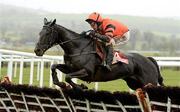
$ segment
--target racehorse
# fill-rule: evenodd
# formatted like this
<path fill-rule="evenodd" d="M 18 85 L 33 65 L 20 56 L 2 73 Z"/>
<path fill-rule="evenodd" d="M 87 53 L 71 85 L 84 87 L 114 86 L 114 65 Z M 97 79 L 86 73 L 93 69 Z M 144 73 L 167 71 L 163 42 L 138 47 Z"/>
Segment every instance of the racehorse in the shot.
<path fill-rule="evenodd" d="M 76 78 L 89 82 L 104 82 L 118 79 L 122 79 L 126 81 L 127 85 L 132 89 L 142 88 L 147 84 L 151 83 L 153 85 L 163 85 L 163 78 L 162 78 L 156 61 L 151 57 L 145 57 L 137 53 L 130 53 L 125 55 L 128 59 L 128 64 L 120 62 L 111 65 L 112 70 L 110 72 L 101 66 L 98 66 L 102 63 L 101 60 L 97 54 L 94 46 L 96 45 L 94 39 L 87 35 L 79 34 L 64 27 L 60 25 L 56 24 L 56 19 L 49 21 L 44 17 L 44 24 L 42 29 L 39 34 L 40 37 L 38 41 L 34 50 L 37 56 L 42 56 L 51 47 L 59 44 L 64 51 L 64 64 L 53 64 L 51 67 L 52 75 L 53 79 L 53 83 L 61 87 L 65 87 L 65 83 L 60 83 L 57 77 L 56 69 L 57 69 L 66 74 L 65 77 L 65 81 L 71 85 L 74 88 L 84 89 L 86 87 L 79 85 L 75 84 L 71 79 Z"/>

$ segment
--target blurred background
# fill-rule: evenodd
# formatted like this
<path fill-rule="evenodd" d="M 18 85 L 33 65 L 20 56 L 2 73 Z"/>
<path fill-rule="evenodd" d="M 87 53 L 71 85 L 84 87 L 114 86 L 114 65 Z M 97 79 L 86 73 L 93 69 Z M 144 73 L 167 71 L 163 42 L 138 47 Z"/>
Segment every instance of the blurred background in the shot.
<path fill-rule="evenodd" d="M 130 0 L 0 0 L 0 48 L 12 50 L 23 51 L 32 53 L 39 36 L 38 35 L 43 25 L 43 20 L 45 17 L 49 20 L 57 19 L 56 23 L 78 33 L 85 31 L 90 29 L 90 27 L 85 21 L 89 14 L 95 11 L 101 13 L 104 18 L 110 18 L 115 19 L 127 25 L 131 32 L 131 37 L 129 43 L 121 48 L 120 49 L 127 52 L 135 51 L 144 55 L 151 56 L 174 56 L 178 57 L 180 54 L 180 13 L 177 11 L 180 11 L 180 0 L 138 0 L 134 1 Z M 179 86 L 180 82 L 178 78 L 179 71 L 178 67 L 169 70 L 161 71 L 165 74 L 173 74 L 174 76 L 170 75 L 166 76 L 167 80 L 167 84 Z M 63 53 L 60 47 L 57 46 L 50 49 L 46 54 L 55 55 L 62 55 Z M 173 81 L 168 82 L 169 78 L 171 78 L 174 77 Z M 110 84 L 110 89 L 116 85 Z"/>
<path fill-rule="evenodd" d="M 33 49 L 38 38 L 39 31 L 40 31 L 43 25 L 43 18 L 47 18 L 49 20 L 57 19 L 57 23 L 65 27 L 78 33 L 90 29 L 89 25 L 85 21 L 85 20 L 89 13 L 96 11 L 102 14 L 103 17 L 106 17 L 119 20 L 125 24 L 130 28 L 131 32 L 131 38 L 129 43 L 121 49 L 129 50 L 133 50 L 150 52 L 157 53 L 156 55 L 171 55 L 176 56 L 180 54 L 180 13 L 178 13 L 180 6 L 179 0 L 165 0 L 167 1 L 159 0 L 138 0 L 134 1 L 128 0 L 123 1 L 121 0 L 91 0 L 87 1 L 81 0 L 24 0 L 0 0 L 0 48 L 13 49 L 23 50 L 31 52 L 31 49 Z"/>

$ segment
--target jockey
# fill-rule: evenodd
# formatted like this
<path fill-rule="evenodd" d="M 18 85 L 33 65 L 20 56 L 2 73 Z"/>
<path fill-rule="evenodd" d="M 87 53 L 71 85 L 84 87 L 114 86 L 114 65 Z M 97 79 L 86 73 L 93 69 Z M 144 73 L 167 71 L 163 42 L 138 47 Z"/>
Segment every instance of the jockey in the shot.
<path fill-rule="evenodd" d="M 98 38 L 98 39 L 104 43 L 105 43 L 106 47 L 107 56 L 106 58 L 106 62 L 104 66 L 110 71 L 111 71 L 110 65 L 112 64 L 113 56 L 113 45 L 125 44 L 129 39 L 129 31 L 128 27 L 121 23 L 115 20 L 109 19 L 103 19 L 99 13 L 95 12 L 94 12 L 89 15 L 90 16 L 86 19 L 86 23 L 87 21 L 93 29 L 95 31 L 90 32 L 90 36 Z"/>

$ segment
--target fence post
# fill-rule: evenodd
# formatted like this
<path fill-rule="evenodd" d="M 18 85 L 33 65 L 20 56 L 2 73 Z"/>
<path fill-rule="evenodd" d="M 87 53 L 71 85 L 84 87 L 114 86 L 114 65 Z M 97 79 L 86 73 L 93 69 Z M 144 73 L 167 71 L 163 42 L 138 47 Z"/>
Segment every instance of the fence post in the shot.
<path fill-rule="evenodd" d="M 137 88 L 139 89 L 136 89 L 136 94 L 140 107 L 142 112 L 152 112 L 151 108 L 149 104 L 150 104 L 149 101 L 148 95 L 145 93 L 144 92 L 141 88 Z"/>
<path fill-rule="evenodd" d="M 31 59 L 30 68 L 30 80 L 29 84 L 32 85 L 33 84 L 33 80 L 34 68 L 34 58 Z"/>
<path fill-rule="evenodd" d="M 39 81 L 40 69 L 40 62 L 38 60 L 37 65 L 37 81 Z"/>
<path fill-rule="evenodd" d="M 168 96 L 167 108 L 167 112 L 171 112 L 171 100 Z"/>
<path fill-rule="evenodd" d="M 49 83 L 49 87 L 52 87 L 53 84 L 52 79 L 51 73 L 52 75 L 51 67 L 54 63 L 54 61 L 51 61 L 50 64 L 50 78 Z"/>
<path fill-rule="evenodd" d="M 24 60 L 24 56 L 21 56 L 20 67 L 20 73 L 19 80 L 19 84 L 22 84 L 23 76 L 23 72 Z"/>
<path fill-rule="evenodd" d="M 17 62 L 15 62 L 14 65 L 14 77 L 16 77 L 17 73 Z"/>
<path fill-rule="evenodd" d="M 8 63 L 8 69 L 7 74 L 9 78 L 10 81 L 12 81 L 13 69 L 13 55 L 10 56 L 10 61 Z"/>
<path fill-rule="evenodd" d="M 43 87 L 43 81 L 44 69 L 44 61 L 42 57 L 41 61 L 40 70 L 40 87 Z"/>

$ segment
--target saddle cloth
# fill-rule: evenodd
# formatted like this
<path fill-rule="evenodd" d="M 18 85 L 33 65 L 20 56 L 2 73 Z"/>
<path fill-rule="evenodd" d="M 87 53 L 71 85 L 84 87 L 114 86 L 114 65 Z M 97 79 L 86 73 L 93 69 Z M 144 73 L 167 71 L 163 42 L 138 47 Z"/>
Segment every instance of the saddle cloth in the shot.
<path fill-rule="evenodd" d="M 114 55 L 113 59 L 112 64 L 114 64 L 118 62 L 123 62 L 121 63 L 129 64 L 128 59 L 122 52 L 118 51 L 114 51 Z"/>

